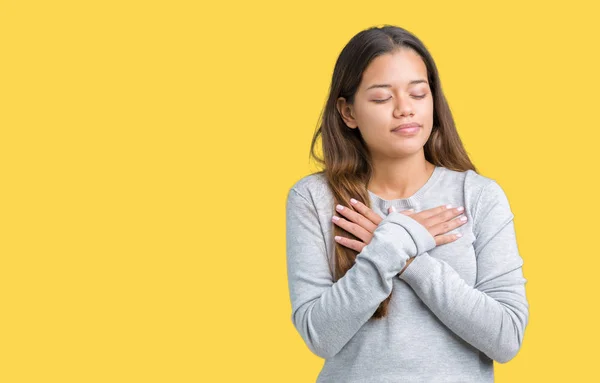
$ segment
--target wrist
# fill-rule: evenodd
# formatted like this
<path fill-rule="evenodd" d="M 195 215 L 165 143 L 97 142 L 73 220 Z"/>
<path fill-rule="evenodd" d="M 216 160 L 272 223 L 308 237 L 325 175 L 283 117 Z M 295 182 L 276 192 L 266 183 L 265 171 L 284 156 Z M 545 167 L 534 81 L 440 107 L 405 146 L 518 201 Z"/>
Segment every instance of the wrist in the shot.
<path fill-rule="evenodd" d="M 416 257 L 410 257 L 406 262 L 406 264 L 402 270 L 397 274 L 400 275 L 401 275 L 408 266 L 414 259 Z"/>

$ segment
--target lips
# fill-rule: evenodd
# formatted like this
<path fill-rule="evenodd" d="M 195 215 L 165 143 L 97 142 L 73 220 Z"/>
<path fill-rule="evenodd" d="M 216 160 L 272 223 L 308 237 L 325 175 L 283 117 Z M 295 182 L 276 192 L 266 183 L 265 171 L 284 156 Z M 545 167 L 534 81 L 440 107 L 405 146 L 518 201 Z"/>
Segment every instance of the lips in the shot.
<path fill-rule="evenodd" d="M 420 127 L 421 125 L 417 123 L 413 122 L 414 123 L 408 123 L 400 125 L 392 129 L 392 131 L 396 131 L 401 129 L 412 128 Z"/>

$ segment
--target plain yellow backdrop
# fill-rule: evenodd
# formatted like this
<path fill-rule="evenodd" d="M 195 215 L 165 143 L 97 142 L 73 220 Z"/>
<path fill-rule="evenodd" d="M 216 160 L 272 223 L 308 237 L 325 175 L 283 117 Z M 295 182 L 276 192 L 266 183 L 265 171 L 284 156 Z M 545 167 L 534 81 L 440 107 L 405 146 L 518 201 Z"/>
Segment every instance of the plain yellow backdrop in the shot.
<path fill-rule="evenodd" d="M 531 315 L 521 351 L 511 362 L 495 366 L 497 382 L 566 381 L 589 382 L 596 375 L 599 267 L 597 182 L 599 74 L 597 8 L 590 2 L 465 2 L 345 1 L 325 2 L 65 1 L 0 1 L 0 223 L 0 382 L 314 382 L 324 361 L 310 352 L 292 325 L 286 270 L 285 237 L 285 198 L 293 182 L 318 169 L 308 158 L 309 145 L 327 94 L 336 56 L 353 35 L 372 25 L 395 24 L 414 32 L 432 52 L 459 131 L 469 155 L 482 174 L 498 181 L 507 193 L 514 213 L 519 248 L 523 259 Z"/>

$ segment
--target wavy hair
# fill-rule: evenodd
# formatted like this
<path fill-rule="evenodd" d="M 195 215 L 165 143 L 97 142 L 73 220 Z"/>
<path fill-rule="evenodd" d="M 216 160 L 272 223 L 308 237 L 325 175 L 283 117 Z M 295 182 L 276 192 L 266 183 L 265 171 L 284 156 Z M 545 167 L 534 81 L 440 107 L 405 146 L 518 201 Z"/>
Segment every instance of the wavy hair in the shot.
<path fill-rule="evenodd" d="M 336 62 L 326 104 L 319 117 L 319 123 L 312 140 L 310 151 L 310 156 L 324 168 L 316 173 L 324 173 L 334 198 L 331 215 L 335 214 L 335 205 L 340 204 L 352 208 L 349 199 L 355 197 L 366 205 L 371 207 L 367 186 L 372 174 L 372 162 L 369 151 L 358 129 L 348 129 L 336 106 L 336 102 L 339 97 L 344 97 L 349 104 L 353 104 L 355 94 L 359 86 L 364 71 L 372 60 L 379 56 L 405 48 L 411 49 L 419 55 L 426 65 L 428 79 L 433 98 L 433 124 L 430 136 L 424 147 L 424 158 L 435 165 L 458 171 L 477 170 L 470 160 L 458 134 L 449 106 L 443 93 L 437 69 L 434 60 L 422 42 L 410 32 L 400 27 L 387 25 L 364 30 L 355 35 L 342 50 Z M 354 265 L 357 252 L 334 241 L 335 251 L 334 281 L 340 279 Z M 381 318 L 387 315 L 389 302 L 393 294 L 390 293 L 373 314 L 372 318 Z M 358 240 L 354 235 L 332 223 L 333 227 L 332 236 L 338 235 Z M 315 153 L 316 142 L 321 136 L 323 159 Z"/>

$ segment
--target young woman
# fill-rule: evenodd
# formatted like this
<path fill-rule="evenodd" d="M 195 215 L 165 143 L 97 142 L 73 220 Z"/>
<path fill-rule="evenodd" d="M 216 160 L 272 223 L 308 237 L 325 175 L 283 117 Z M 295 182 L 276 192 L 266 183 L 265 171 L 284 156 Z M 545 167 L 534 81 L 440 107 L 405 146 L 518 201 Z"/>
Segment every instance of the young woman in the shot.
<path fill-rule="evenodd" d="M 361 31 L 344 47 L 335 65 L 330 91 L 320 126 L 312 141 L 311 153 L 324 167 L 323 171 L 305 176 L 292 186 L 287 197 L 286 210 L 287 269 L 293 324 L 310 350 L 326 360 L 316 382 L 494 382 L 493 362 L 506 363 L 519 352 L 530 313 L 522 270 L 523 261 L 517 248 L 512 211 L 504 191 L 495 180 L 479 175 L 464 149 L 443 93 L 436 65 L 422 42 L 403 28 L 387 25 Z M 315 142 L 321 135 L 323 159 L 315 155 Z"/>

